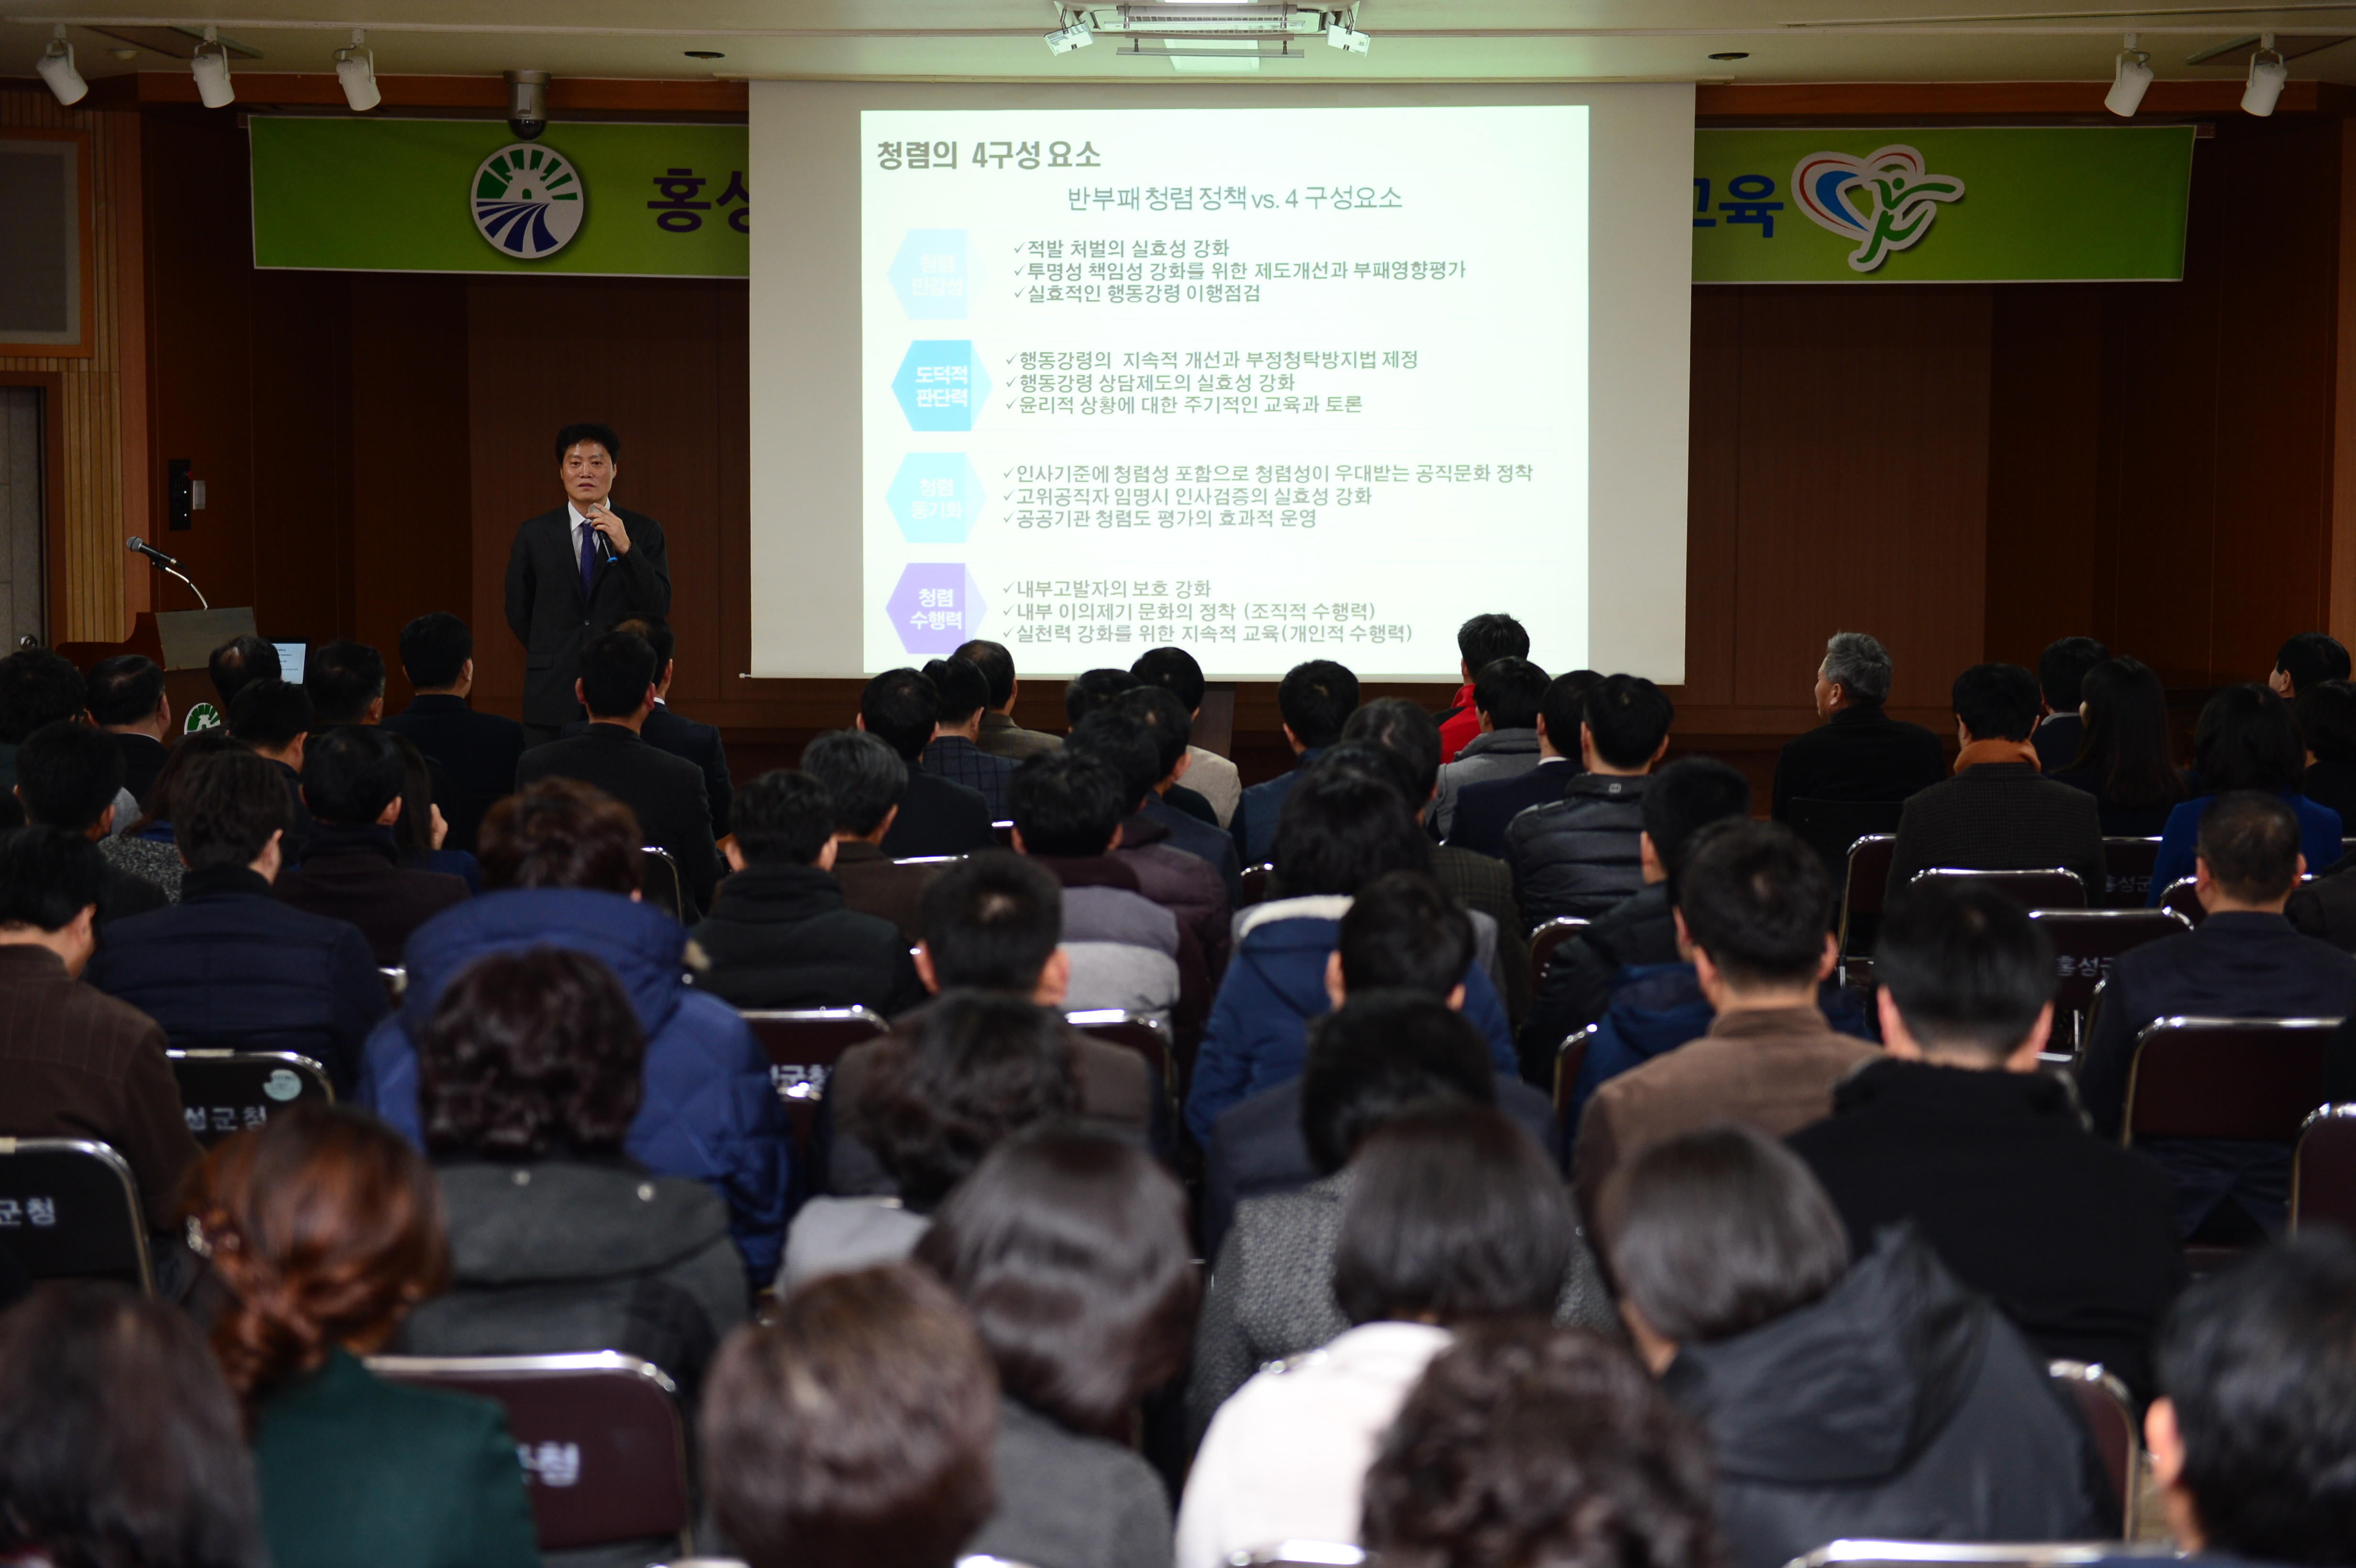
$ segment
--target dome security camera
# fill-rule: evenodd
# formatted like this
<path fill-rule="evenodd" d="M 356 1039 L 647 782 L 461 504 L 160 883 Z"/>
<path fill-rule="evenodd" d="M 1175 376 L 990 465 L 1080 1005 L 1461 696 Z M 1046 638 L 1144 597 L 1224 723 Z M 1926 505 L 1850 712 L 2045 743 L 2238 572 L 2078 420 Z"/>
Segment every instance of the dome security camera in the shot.
<path fill-rule="evenodd" d="M 509 70 L 504 74 L 509 89 L 509 111 L 507 122 L 513 134 L 524 141 L 537 140 L 547 127 L 546 88 L 550 74 L 543 70 Z"/>

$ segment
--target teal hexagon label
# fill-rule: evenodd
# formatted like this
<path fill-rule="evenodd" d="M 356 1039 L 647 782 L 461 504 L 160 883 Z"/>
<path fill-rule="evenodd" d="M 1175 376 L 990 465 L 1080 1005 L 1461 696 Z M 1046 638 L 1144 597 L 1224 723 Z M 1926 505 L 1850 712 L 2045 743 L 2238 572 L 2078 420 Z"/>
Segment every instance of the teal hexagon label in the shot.
<path fill-rule="evenodd" d="M 963 320 L 966 316 L 969 282 L 966 229 L 916 229 L 907 232 L 886 276 L 911 320 Z"/>
<path fill-rule="evenodd" d="M 885 494 L 885 502 L 905 539 L 913 543 L 961 543 L 967 539 L 987 500 L 978 476 L 964 454 L 953 453 L 916 453 L 905 457 Z"/>
<path fill-rule="evenodd" d="M 893 390 L 914 431 L 925 432 L 963 432 L 971 430 L 991 384 L 969 340 L 919 340 L 911 344 L 893 381 Z"/>

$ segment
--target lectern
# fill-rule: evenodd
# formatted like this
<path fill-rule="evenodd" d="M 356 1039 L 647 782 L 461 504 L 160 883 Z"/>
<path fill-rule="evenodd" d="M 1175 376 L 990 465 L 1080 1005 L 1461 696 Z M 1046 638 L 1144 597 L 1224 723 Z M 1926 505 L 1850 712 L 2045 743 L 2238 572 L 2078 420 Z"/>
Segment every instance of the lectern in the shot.
<path fill-rule="evenodd" d="M 209 713 L 214 696 L 207 668 L 212 650 L 238 636 L 255 635 L 256 623 L 251 607 L 223 608 L 136 613 L 130 636 L 122 643 L 72 642 L 58 644 L 56 651 L 87 673 L 97 662 L 123 654 L 142 654 L 164 667 L 176 727 L 186 731 L 190 717 L 201 706 Z"/>

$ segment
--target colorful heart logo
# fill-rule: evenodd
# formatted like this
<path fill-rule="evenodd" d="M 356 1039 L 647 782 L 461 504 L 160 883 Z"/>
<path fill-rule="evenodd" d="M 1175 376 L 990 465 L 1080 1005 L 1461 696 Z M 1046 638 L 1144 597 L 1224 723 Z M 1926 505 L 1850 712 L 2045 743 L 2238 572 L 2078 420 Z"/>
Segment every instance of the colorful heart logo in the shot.
<path fill-rule="evenodd" d="M 1803 212 L 1820 227 L 1859 243 L 1848 259 L 1853 271 L 1869 272 L 1878 269 L 1890 253 L 1912 247 L 1927 232 L 1940 205 L 1960 199 L 1965 191 L 1961 179 L 1928 174 L 1922 155 L 1913 146 L 1893 144 L 1861 158 L 1839 153 L 1817 152 L 1804 157 L 1795 167 L 1791 181 Z"/>

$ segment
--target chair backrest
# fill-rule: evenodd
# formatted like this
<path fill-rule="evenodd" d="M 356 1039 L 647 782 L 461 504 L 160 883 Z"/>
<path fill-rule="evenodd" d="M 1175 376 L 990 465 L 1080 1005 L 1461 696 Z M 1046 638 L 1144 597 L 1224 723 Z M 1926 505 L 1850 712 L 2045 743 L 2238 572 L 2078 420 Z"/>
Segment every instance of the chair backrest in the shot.
<path fill-rule="evenodd" d="M 2328 1040 L 2341 1020 L 2335 1019 L 2228 1019 L 2176 1017 L 2157 1020 L 2142 1029 L 2135 1042 L 2122 1124 L 2123 1143 L 2157 1137 L 2224 1138 L 2293 1142 L 2309 1115 L 2323 1101 L 2323 1060 Z"/>
<path fill-rule="evenodd" d="M 0 1243 L 34 1278 L 112 1277 L 153 1294 L 154 1283 L 145 1216 L 132 1171 L 121 1155 L 105 1143 L 82 1139 L 0 1137 Z"/>
<path fill-rule="evenodd" d="M 1589 929 L 1591 921 L 1585 917 L 1565 916 L 1547 920 L 1533 932 L 1529 940 L 1533 976 L 1537 981 L 1543 982 L 1555 950 L 1563 943 Z"/>
<path fill-rule="evenodd" d="M 683 885 L 677 862 L 667 850 L 658 846 L 647 845 L 642 851 L 645 858 L 643 896 L 646 902 L 682 921 L 684 917 Z"/>
<path fill-rule="evenodd" d="M 771 1063 L 771 1082 L 787 1108 L 793 1131 L 798 1158 L 806 1169 L 815 1127 L 816 1109 L 835 1063 L 849 1047 L 889 1032 L 889 1025 L 877 1014 L 862 1006 L 844 1008 L 745 1012 L 742 1015 Z"/>
<path fill-rule="evenodd" d="M 2293 1159 L 2288 1221 L 2294 1232 L 2308 1224 L 2332 1224 L 2356 1239 L 2356 1104 L 2338 1104 L 2322 1105 L 2310 1114 L 2299 1136 Z"/>
<path fill-rule="evenodd" d="M 2187 877 L 2171 881 L 2162 894 L 2159 906 L 2175 911 L 2190 924 L 2196 927 L 2205 920 L 2207 911 L 2198 901 L 2196 878 Z"/>
<path fill-rule="evenodd" d="M 2058 1010 L 2083 1012 L 2092 1002 L 2095 987 L 2106 977 L 2118 955 L 2151 941 L 2189 931 L 2190 923 L 2174 912 L 2163 909 L 2031 909 L 2029 918 L 2046 932 L 2054 947 L 2059 984 L 2053 1002 Z"/>
<path fill-rule="evenodd" d="M 1258 904 L 1267 900 L 1274 877 L 1273 863 L 1265 862 L 1244 869 L 1241 873 L 1241 894 L 1237 905 L 1238 909 Z"/>
<path fill-rule="evenodd" d="M 1902 815 L 1903 801 L 1852 802 L 1798 797 L 1789 803 L 1784 818 L 1786 825 L 1823 859 L 1828 873 L 1837 886 L 1845 875 L 1850 852 L 1858 839 L 1868 837 L 1894 835 Z"/>
<path fill-rule="evenodd" d="M 1289 1540 L 1231 1555 L 1226 1561 L 1234 1568 L 1374 1568 L 1377 1560 L 1355 1544 L 1313 1540 Z"/>
<path fill-rule="evenodd" d="M 1957 1564 L 1978 1568 L 2059 1568 L 2122 1557 L 2174 1558 L 2172 1545 L 2158 1541 L 1976 1542 L 1846 1539 L 1836 1541 L 1794 1560 L 1786 1568 L 1892 1568 L 1914 1564 Z"/>
<path fill-rule="evenodd" d="M 335 1095 L 323 1066 L 313 1059 L 293 1052 L 194 1049 L 167 1051 L 190 1132 L 201 1145 L 210 1146 L 241 1128 L 264 1125 L 272 1111 L 306 1101 L 333 1104 Z"/>
<path fill-rule="evenodd" d="M 391 1006 L 396 1009 L 402 1006 L 407 987 L 407 974 L 404 966 L 380 966 L 379 973 L 384 985 Z"/>
<path fill-rule="evenodd" d="M 1093 1037 L 1136 1051 L 1153 1065 L 1165 1092 L 1175 1091 L 1169 1026 L 1154 1015 L 1119 1008 L 1099 1008 L 1067 1012 L 1065 1020 L 1069 1026 Z"/>
<path fill-rule="evenodd" d="M 389 1381 L 466 1393 L 503 1405 L 526 1477 L 542 1553 L 661 1537 L 688 1538 L 691 1518 L 683 1425 L 670 1379 L 648 1362 L 612 1350 L 572 1354 L 467 1358 L 370 1357 L 368 1369 Z"/>
<path fill-rule="evenodd" d="M 2107 837 L 2103 839 L 2105 881 L 2099 902 L 2102 907 L 2139 908 L 2145 906 L 2161 840 L 2158 837 Z"/>
<path fill-rule="evenodd" d="M 1939 880 L 1973 881 L 1987 886 L 2030 910 L 2048 909 L 2081 910 L 2089 907 L 2084 882 L 2076 872 L 2062 868 L 1973 869 L 1972 868 L 1930 868 L 1915 874 L 1911 882 Z"/>
<path fill-rule="evenodd" d="M 1574 1130 L 1568 1126 L 1569 1109 L 1583 1067 L 1584 1056 L 1601 1024 L 1591 1023 L 1566 1038 L 1558 1048 L 1552 1090 L 1553 1104 L 1558 1124 L 1563 1124 L 1566 1135 Z"/>
<path fill-rule="evenodd" d="M 1014 828 L 1014 825 L 1012 820 L 1001 820 L 991 823 L 993 837 L 1000 848 L 1012 848 Z"/>
<path fill-rule="evenodd" d="M 1844 956 L 1864 952 L 1869 943 L 1872 921 L 1877 920 L 1884 903 L 1887 880 L 1894 856 L 1894 834 L 1871 834 L 1856 840 L 1848 853 L 1842 885 L 1838 950 Z"/>
<path fill-rule="evenodd" d="M 2123 1381 L 2099 1365 L 2059 1359 L 2049 1363 L 2049 1376 L 2068 1389 L 2085 1422 L 2122 1510 L 2121 1538 L 2132 1537 L 2140 1478 L 2141 1453 L 2140 1432 L 2132 1398 Z"/>

